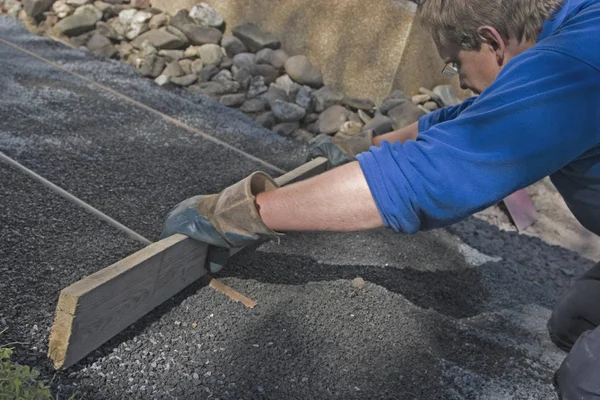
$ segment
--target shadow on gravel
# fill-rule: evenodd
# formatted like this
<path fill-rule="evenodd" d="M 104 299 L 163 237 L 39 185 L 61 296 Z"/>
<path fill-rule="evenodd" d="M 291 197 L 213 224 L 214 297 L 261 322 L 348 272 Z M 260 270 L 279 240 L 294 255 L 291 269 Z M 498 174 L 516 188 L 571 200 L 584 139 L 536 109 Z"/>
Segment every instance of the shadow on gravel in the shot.
<path fill-rule="evenodd" d="M 443 314 L 456 318 L 462 318 L 476 315 L 482 311 L 482 307 L 488 296 L 480 281 L 480 272 L 475 269 L 464 269 L 457 271 L 421 271 L 408 268 L 403 269 L 367 266 L 330 265 L 316 262 L 313 258 L 284 254 L 268 253 L 260 251 L 252 252 L 244 252 L 237 255 L 228 268 L 224 270 L 221 277 L 236 277 L 242 279 L 252 279 L 265 283 L 295 285 L 302 285 L 311 282 L 331 281 L 343 279 L 351 280 L 359 276 L 365 280 L 383 287 L 392 292 L 400 294 L 419 307 L 426 309 L 433 309 Z"/>

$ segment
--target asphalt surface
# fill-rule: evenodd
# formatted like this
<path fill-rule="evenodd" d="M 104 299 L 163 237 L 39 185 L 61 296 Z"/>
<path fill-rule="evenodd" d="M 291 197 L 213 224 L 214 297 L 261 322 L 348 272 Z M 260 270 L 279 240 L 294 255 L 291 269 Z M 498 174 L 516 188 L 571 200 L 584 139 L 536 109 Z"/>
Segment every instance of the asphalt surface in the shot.
<path fill-rule="evenodd" d="M 269 399 L 340 398 L 457 399 L 553 399 L 552 375 L 565 355 L 549 341 L 544 325 L 557 298 L 573 278 L 594 264 L 568 250 L 511 232 L 503 232 L 482 221 L 472 218 L 449 229 L 403 237 L 384 230 L 343 234 L 289 234 L 279 243 L 268 243 L 256 251 L 239 253 L 220 276 L 225 283 L 257 301 L 257 308 L 247 310 L 198 281 L 70 369 L 55 374 L 44 354 L 59 289 L 141 248 L 139 244 L 15 170 L 0 163 L 0 329 L 8 328 L 0 340 L 18 341 L 17 360 L 37 367 L 60 399 L 75 393 L 90 399 L 154 398 Z M 153 241 L 158 237 L 163 216 L 177 202 L 192 195 L 215 192 L 258 169 L 273 172 L 260 163 L 202 137 L 108 91 L 0 42 L 0 151 Z M 100 58 L 33 35 L 8 17 L 0 17 L 0 38 L 110 88 L 285 170 L 302 163 L 306 149 L 300 144 L 268 132 L 237 111 L 224 108 L 213 101 L 181 91 L 168 91 L 141 77 L 130 66 Z M 354 287 L 353 279 L 360 276 L 367 282 L 363 288 Z"/>

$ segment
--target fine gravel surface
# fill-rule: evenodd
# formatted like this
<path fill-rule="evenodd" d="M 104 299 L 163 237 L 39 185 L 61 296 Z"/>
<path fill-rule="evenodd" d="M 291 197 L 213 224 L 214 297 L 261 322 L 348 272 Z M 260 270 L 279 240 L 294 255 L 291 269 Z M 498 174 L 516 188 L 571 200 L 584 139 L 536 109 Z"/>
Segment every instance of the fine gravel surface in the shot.
<path fill-rule="evenodd" d="M 43 378 L 62 399 L 75 392 L 87 399 L 298 399 L 317 398 L 478 399 L 555 399 L 552 376 L 565 355 L 550 342 L 544 325 L 557 298 L 575 277 L 594 264 L 574 252 L 513 232 L 506 232 L 473 217 L 449 229 L 406 236 L 383 230 L 347 234 L 297 233 L 235 256 L 221 275 L 223 282 L 258 302 L 256 308 L 248 310 L 198 281 L 71 368 L 54 374 L 44 356 L 58 291 L 74 281 L 135 251 L 139 245 L 5 165 L 0 170 L 0 249 L 2 256 L 0 287 L 0 328 L 8 327 L 8 340 L 20 341 L 18 360 L 41 369 Z M 152 240 L 157 238 L 164 213 L 177 201 L 196 194 L 217 191 L 261 167 L 257 163 L 48 64 L 0 43 L 3 73 L 0 77 L 0 150 Z M 19 23 L 0 17 L 0 37 L 93 80 L 118 90 L 281 168 L 290 169 L 303 162 L 305 148 L 267 132 L 242 115 L 207 99 L 166 91 L 138 75 L 132 67 L 93 56 L 27 33 Z"/>

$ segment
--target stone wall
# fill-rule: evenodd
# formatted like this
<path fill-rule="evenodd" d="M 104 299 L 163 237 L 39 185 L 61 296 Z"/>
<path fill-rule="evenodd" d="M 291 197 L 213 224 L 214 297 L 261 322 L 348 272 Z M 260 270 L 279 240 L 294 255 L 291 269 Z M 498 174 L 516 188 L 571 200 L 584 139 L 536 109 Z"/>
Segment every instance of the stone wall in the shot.
<path fill-rule="evenodd" d="M 352 0 L 205 0 L 223 16 L 228 25 L 227 31 L 244 22 L 252 22 L 281 38 L 282 46 L 290 55 L 300 54 L 305 55 L 322 71 L 326 83 L 352 96 L 372 98 L 378 105 L 393 89 L 401 89 L 408 93 L 416 93 L 421 86 L 432 87 L 442 84 L 454 83 L 440 75 L 443 64 L 428 33 L 421 27 L 416 18 L 416 4 L 406 0 L 382 0 L 374 1 Z M 190 9 L 198 1 L 194 0 L 151 0 L 152 5 L 173 15 L 182 8 Z M 459 93 L 465 98 L 467 93 Z"/>

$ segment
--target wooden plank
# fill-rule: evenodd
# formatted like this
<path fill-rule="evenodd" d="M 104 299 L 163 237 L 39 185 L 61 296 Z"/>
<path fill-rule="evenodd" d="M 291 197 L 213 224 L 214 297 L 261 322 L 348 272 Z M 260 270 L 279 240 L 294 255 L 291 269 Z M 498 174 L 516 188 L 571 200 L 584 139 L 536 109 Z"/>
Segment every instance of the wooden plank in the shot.
<path fill-rule="evenodd" d="M 327 165 L 328 160 L 323 157 L 318 157 L 275 179 L 276 183 L 281 186 L 293 183 L 310 178 L 319 174 L 325 172 Z"/>
<path fill-rule="evenodd" d="M 53 360 L 55 368 L 68 368 L 165 301 L 207 273 L 204 267 L 207 251 L 207 245 L 195 241 L 184 235 L 176 234 L 165 239 L 158 241 L 118 262 L 87 277 L 62 290 L 59 297 L 55 319 L 50 336 L 49 351 L 48 355 Z M 317 158 L 275 179 L 281 186 L 311 177 L 325 171 L 327 160 L 323 158 Z M 249 307 L 253 307 L 255 303 L 232 290 L 228 290 L 213 279 L 211 286 Z"/>
<path fill-rule="evenodd" d="M 504 199 L 504 203 L 506 206 L 513 221 L 520 232 L 523 232 L 537 220 L 537 213 L 530 196 L 524 188 L 510 195 Z"/>
<path fill-rule="evenodd" d="M 177 234 L 153 244 L 104 269 L 85 278 L 62 290 L 59 297 L 55 320 L 50 336 L 49 356 L 54 362 L 55 368 L 68 367 L 75 363 L 184 288 L 207 273 L 204 266 L 207 250 L 207 245 L 191 240 L 187 236 Z"/>

